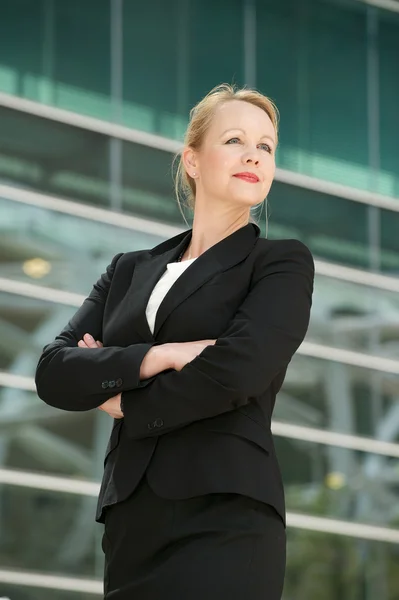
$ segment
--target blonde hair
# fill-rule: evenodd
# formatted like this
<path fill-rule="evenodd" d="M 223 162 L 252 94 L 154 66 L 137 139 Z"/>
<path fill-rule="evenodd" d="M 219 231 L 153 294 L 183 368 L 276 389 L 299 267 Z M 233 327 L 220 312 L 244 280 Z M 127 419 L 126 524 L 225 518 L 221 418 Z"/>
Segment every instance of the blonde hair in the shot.
<path fill-rule="evenodd" d="M 276 142 L 277 144 L 279 112 L 273 101 L 256 90 L 244 88 L 238 89 L 234 86 L 229 84 L 220 84 L 214 88 L 195 106 L 191 109 L 189 122 L 184 139 L 184 146 L 189 146 L 195 150 L 199 150 L 201 146 L 205 135 L 212 121 L 216 109 L 221 105 L 229 101 L 236 100 L 247 102 L 260 108 L 268 115 L 274 127 L 276 134 Z M 173 166 L 178 160 L 178 164 L 175 175 L 175 191 L 178 204 L 183 216 L 182 204 L 181 197 L 184 196 L 184 203 L 189 209 L 194 209 L 195 203 L 195 195 L 196 189 L 195 180 L 189 176 L 184 167 L 181 154 L 177 153 L 173 162 Z"/>

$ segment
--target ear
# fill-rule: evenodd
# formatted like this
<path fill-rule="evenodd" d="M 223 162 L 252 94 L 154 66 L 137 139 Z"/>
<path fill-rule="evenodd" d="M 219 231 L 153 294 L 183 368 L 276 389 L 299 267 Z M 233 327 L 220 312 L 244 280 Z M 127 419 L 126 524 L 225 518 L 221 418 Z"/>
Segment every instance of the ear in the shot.
<path fill-rule="evenodd" d="M 184 166 L 187 173 L 191 178 L 195 177 L 194 173 L 197 174 L 198 172 L 198 160 L 197 153 L 190 147 L 185 147 L 182 152 L 182 161 Z"/>

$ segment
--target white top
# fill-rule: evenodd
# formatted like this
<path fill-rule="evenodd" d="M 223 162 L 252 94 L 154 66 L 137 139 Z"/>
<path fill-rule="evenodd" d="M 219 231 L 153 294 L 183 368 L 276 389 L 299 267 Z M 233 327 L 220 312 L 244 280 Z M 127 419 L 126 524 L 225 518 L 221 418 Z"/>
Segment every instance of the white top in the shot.
<path fill-rule="evenodd" d="M 156 315 L 160 305 L 168 292 L 172 286 L 180 276 L 197 258 L 193 258 L 182 262 L 167 263 L 167 269 L 157 283 L 152 292 L 146 308 L 146 315 L 149 327 L 152 333 L 154 333 Z"/>

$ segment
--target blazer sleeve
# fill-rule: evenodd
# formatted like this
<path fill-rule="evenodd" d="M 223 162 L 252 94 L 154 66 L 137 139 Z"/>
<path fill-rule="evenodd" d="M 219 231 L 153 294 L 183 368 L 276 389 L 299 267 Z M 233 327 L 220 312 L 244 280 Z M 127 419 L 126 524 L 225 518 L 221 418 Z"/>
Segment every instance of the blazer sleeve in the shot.
<path fill-rule="evenodd" d="M 65 410 L 82 411 L 95 408 L 124 389 L 134 389 L 140 384 L 140 365 L 145 355 L 153 344 L 137 344 L 126 347 L 109 347 L 94 349 L 78 348 L 77 343 L 88 332 L 97 340 L 102 341 L 102 327 L 105 303 L 117 263 L 122 254 L 117 254 L 104 273 L 93 287 L 92 291 L 66 326 L 53 342 L 45 346 L 36 369 L 35 380 L 38 396 L 49 405 Z"/>
<path fill-rule="evenodd" d="M 122 394 L 125 424 L 129 436 L 136 439 L 152 436 L 158 436 L 197 421 L 215 416 L 235 409 L 249 402 L 250 398 L 262 394 L 281 370 L 286 368 L 305 337 L 309 322 L 312 300 L 314 273 L 313 257 L 307 247 L 297 239 L 276 242 L 263 257 L 261 265 L 255 270 L 252 288 L 226 330 L 214 346 L 210 346 L 180 371 L 168 371 L 142 382 L 139 388 Z"/>

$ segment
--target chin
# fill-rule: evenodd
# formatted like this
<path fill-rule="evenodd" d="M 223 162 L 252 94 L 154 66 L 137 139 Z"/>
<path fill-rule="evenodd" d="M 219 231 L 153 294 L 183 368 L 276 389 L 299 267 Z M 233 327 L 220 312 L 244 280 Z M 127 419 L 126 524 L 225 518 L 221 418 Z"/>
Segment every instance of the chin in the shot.
<path fill-rule="evenodd" d="M 249 209 L 254 207 L 258 205 L 264 201 L 264 198 L 254 197 L 253 195 L 249 196 L 244 196 L 240 195 L 242 196 L 237 196 L 232 198 L 233 202 L 241 206 Z"/>

